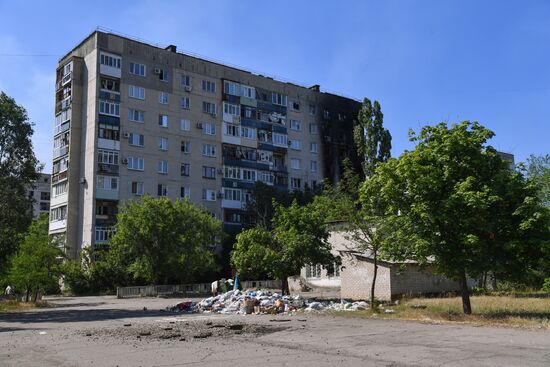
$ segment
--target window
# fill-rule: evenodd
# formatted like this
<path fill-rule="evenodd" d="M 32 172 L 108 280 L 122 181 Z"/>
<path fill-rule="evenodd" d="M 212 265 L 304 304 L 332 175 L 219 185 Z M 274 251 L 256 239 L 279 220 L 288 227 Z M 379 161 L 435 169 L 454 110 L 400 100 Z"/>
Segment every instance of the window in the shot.
<path fill-rule="evenodd" d="M 229 103 L 223 102 L 224 114 L 229 114 L 235 116 L 241 116 L 240 105 L 231 104 Z"/>
<path fill-rule="evenodd" d="M 240 95 L 240 85 L 237 83 L 225 80 L 224 83 L 224 93 L 233 95 L 238 96 Z"/>
<path fill-rule="evenodd" d="M 52 172 L 54 174 L 64 171 L 68 169 L 68 164 L 69 162 L 68 157 L 65 157 L 53 163 Z"/>
<path fill-rule="evenodd" d="M 211 123 L 203 123 L 202 126 L 203 130 L 203 134 L 211 135 L 215 135 L 215 125 Z"/>
<path fill-rule="evenodd" d="M 163 197 L 167 196 L 167 185 L 163 184 L 158 184 L 157 187 L 157 194 L 159 197 Z"/>
<path fill-rule="evenodd" d="M 144 88 L 131 85 L 129 85 L 129 93 L 128 91 L 129 97 L 144 100 L 145 98 L 145 90 Z"/>
<path fill-rule="evenodd" d="M 104 90 L 109 92 L 120 93 L 120 84 L 118 80 L 109 79 L 107 78 L 101 77 L 100 82 L 100 90 Z"/>
<path fill-rule="evenodd" d="M 246 181 L 250 181 L 252 182 L 256 181 L 256 170 L 242 169 L 242 179 Z"/>
<path fill-rule="evenodd" d="M 301 179 L 297 178 L 291 178 L 291 189 L 301 189 Z"/>
<path fill-rule="evenodd" d="M 65 181 L 52 185 L 52 190 L 54 198 L 55 197 L 63 194 L 67 192 L 68 184 L 67 186 L 67 181 Z"/>
<path fill-rule="evenodd" d="M 224 188 L 224 199 L 226 200 L 241 201 L 241 190 L 239 189 L 234 189 Z"/>
<path fill-rule="evenodd" d="M 261 171 L 259 173 L 259 180 L 264 183 L 267 184 L 273 184 L 274 181 L 274 177 L 272 173 L 271 172 Z"/>
<path fill-rule="evenodd" d="M 40 211 L 49 212 L 49 208 L 50 204 L 49 202 L 41 202 L 39 205 Z"/>
<path fill-rule="evenodd" d="M 245 97 L 253 99 L 257 98 L 256 97 L 255 89 L 252 87 L 241 85 L 242 96 Z"/>
<path fill-rule="evenodd" d="M 119 103 L 102 100 L 100 100 L 99 103 L 99 113 L 102 114 L 119 117 L 120 115 L 120 105 Z"/>
<path fill-rule="evenodd" d="M 190 81 L 190 76 L 182 73 L 180 81 L 181 85 L 181 86 L 185 87 L 189 87 L 191 86 Z"/>
<path fill-rule="evenodd" d="M 272 93 L 272 98 L 271 102 L 274 104 L 283 106 L 287 106 L 287 96 L 279 93 L 273 92 Z"/>
<path fill-rule="evenodd" d="M 168 82 L 169 78 L 169 74 L 167 70 L 162 69 L 158 68 L 156 68 L 155 71 L 155 73 L 157 73 L 159 77 L 159 80 L 163 81 Z"/>
<path fill-rule="evenodd" d="M 202 177 L 204 178 L 211 179 L 215 179 L 216 177 L 216 171 L 214 167 L 202 166 Z"/>
<path fill-rule="evenodd" d="M 104 176 L 97 176 L 97 188 L 99 189 L 110 190 L 114 191 L 118 190 L 118 177 Z"/>
<path fill-rule="evenodd" d="M 142 76 L 146 76 L 146 66 L 143 64 L 136 63 L 130 62 L 129 67 L 129 73 L 135 75 Z"/>
<path fill-rule="evenodd" d="M 144 195 L 144 183 L 142 182 L 131 181 L 131 194 L 138 196 L 140 196 Z"/>
<path fill-rule="evenodd" d="M 205 156 L 211 157 L 215 157 L 216 151 L 215 146 L 210 144 L 203 144 L 202 147 L 202 155 Z"/>
<path fill-rule="evenodd" d="M 316 153 L 318 152 L 317 147 L 317 143 L 315 142 L 311 142 L 310 145 L 310 152 L 312 153 Z"/>
<path fill-rule="evenodd" d="M 290 129 L 300 131 L 301 129 L 301 125 L 300 121 L 296 120 L 290 120 Z"/>
<path fill-rule="evenodd" d="M 116 140 L 120 140 L 120 137 L 119 126 L 117 126 L 106 124 L 101 124 L 100 122 L 99 126 L 98 137 L 103 139 Z"/>
<path fill-rule="evenodd" d="M 115 231 L 113 227 L 104 227 L 96 226 L 95 229 L 95 242 L 98 243 L 104 243 L 108 241 L 114 235 Z"/>
<path fill-rule="evenodd" d="M 182 152 L 187 154 L 190 153 L 190 141 L 182 141 L 181 144 L 181 150 Z"/>
<path fill-rule="evenodd" d="M 291 148 L 295 150 L 301 150 L 301 141 L 296 139 L 293 139 L 291 142 Z"/>
<path fill-rule="evenodd" d="M 255 117 L 255 110 L 251 107 L 245 106 L 244 109 L 244 116 L 247 118 L 252 118 L 253 114 Z"/>
<path fill-rule="evenodd" d="M 293 101 L 291 105 L 292 110 L 297 111 L 301 110 L 300 109 L 300 105 L 299 102 L 295 101 Z"/>
<path fill-rule="evenodd" d="M 317 264 L 313 265 L 306 265 L 306 278 L 320 278 L 321 276 L 321 270 L 322 268 L 320 264 Z"/>
<path fill-rule="evenodd" d="M 160 91 L 162 92 L 159 92 L 159 103 L 164 104 L 168 104 L 168 93 L 164 92 Z"/>
<path fill-rule="evenodd" d="M 143 111 L 133 109 L 129 109 L 128 112 L 128 119 L 131 121 L 144 123 L 145 112 Z"/>
<path fill-rule="evenodd" d="M 44 201 L 50 200 L 50 192 L 40 192 L 40 200 L 46 200 Z"/>
<path fill-rule="evenodd" d="M 231 124 L 225 123 L 224 124 L 225 129 L 224 133 L 225 135 L 239 137 L 239 127 L 240 126 Z"/>
<path fill-rule="evenodd" d="M 208 201 L 216 201 L 216 191 L 212 189 L 203 189 L 202 192 L 202 199 Z"/>
<path fill-rule="evenodd" d="M 161 115 L 163 114 L 159 115 L 158 124 L 163 127 L 168 127 L 168 116 L 166 115 Z"/>
<path fill-rule="evenodd" d="M 159 160 L 157 164 L 157 172 L 163 174 L 167 174 L 168 172 L 168 165 L 167 161 L 161 160 Z"/>
<path fill-rule="evenodd" d="M 317 161 L 311 161 L 310 164 L 310 171 L 313 172 L 317 172 Z"/>
<path fill-rule="evenodd" d="M 268 163 L 273 161 L 273 153 L 269 151 L 258 151 L 258 161 L 265 163 Z"/>
<path fill-rule="evenodd" d="M 272 135 L 271 131 L 262 130 L 258 130 L 258 133 L 257 133 L 259 141 L 268 143 L 272 143 Z"/>
<path fill-rule="evenodd" d="M 183 187 L 183 185 L 180 189 L 180 197 L 183 198 L 190 199 L 190 187 Z"/>
<path fill-rule="evenodd" d="M 273 144 L 276 145 L 283 146 L 287 146 L 288 144 L 288 136 L 285 134 L 273 133 Z"/>
<path fill-rule="evenodd" d="M 190 176 L 190 164 L 186 163 L 182 163 L 181 166 L 181 176 Z"/>
<path fill-rule="evenodd" d="M 225 166 L 224 169 L 224 178 L 235 179 L 241 179 L 241 169 L 237 167 Z"/>
<path fill-rule="evenodd" d="M 291 168 L 294 169 L 299 170 L 301 165 L 300 159 L 292 159 L 290 160 L 291 162 Z"/>
<path fill-rule="evenodd" d="M 127 158 L 127 165 L 128 169 L 133 170 L 143 171 L 144 169 L 144 159 L 140 157 L 135 157 L 131 156 Z"/>
<path fill-rule="evenodd" d="M 202 106 L 203 106 L 202 110 L 204 113 L 208 113 L 214 115 L 216 114 L 216 104 L 204 101 L 203 102 Z"/>
<path fill-rule="evenodd" d="M 316 106 L 311 104 L 309 106 L 309 114 L 311 115 L 315 115 L 316 113 Z"/>
<path fill-rule="evenodd" d="M 190 98 L 188 97 L 182 97 L 181 100 L 181 108 L 184 109 L 190 109 Z"/>
<path fill-rule="evenodd" d="M 121 68 L 121 58 L 119 57 L 109 55 L 101 53 L 100 56 L 100 64 L 112 67 L 119 69 Z"/>
<path fill-rule="evenodd" d="M 309 124 L 309 130 L 310 134 L 317 134 L 318 132 L 318 128 L 317 124 Z"/>
<path fill-rule="evenodd" d="M 217 92 L 216 91 L 216 86 L 215 82 L 208 81 L 206 80 L 202 80 L 202 90 L 206 92 L 213 93 Z"/>
<path fill-rule="evenodd" d="M 118 151 L 99 149 L 98 152 L 98 163 L 103 164 L 107 164 L 118 165 L 118 161 L 119 155 Z"/>
<path fill-rule="evenodd" d="M 167 151 L 168 149 L 168 139 L 163 137 L 159 137 L 158 142 L 158 146 L 159 150 Z"/>
<path fill-rule="evenodd" d="M 129 135 L 128 142 L 129 140 L 129 145 L 143 147 L 144 145 L 144 135 L 141 134 L 131 133 Z"/>
<path fill-rule="evenodd" d="M 50 214 L 50 220 L 51 222 L 61 220 L 63 220 L 67 218 L 67 206 L 65 205 L 66 206 L 61 206 L 56 208 L 52 208 Z"/>
<path fill-rule="evenodd" d="M 256 130 L 255 128 L 247 127 L 241 127 L 241 135 L 242 137 L 247 139 L 251 139 L 255 140 L 256 138 Z"/>
<path fill-rule="evenodd" d="M 330 118 L 330 111 L 326 109 L 324 109 L 323 114 L 323 116 L 325 120 L 329 120 Z"/>
<path fill-rule="evenodd" d="M 180 122 L 180 130 L 185 131 L 190 131 L 191 121 L 187 119 L 181 119 Z"/>

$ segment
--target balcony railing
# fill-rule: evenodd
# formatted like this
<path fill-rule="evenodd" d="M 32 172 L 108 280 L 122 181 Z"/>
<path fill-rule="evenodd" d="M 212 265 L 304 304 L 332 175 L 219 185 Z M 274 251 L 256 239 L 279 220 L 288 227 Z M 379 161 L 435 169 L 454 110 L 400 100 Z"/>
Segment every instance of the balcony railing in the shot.
<path fill-rule="evenodd" d="M 55 148 L 53 152 L 53 157 L 54 159 L 65 155 L 68 153 L 69 146 L 67 145 L 57 148 Z"/>
<path fill-rule="evenodd" d="M 113 236 L 115 232 L 115 228 L 110 226 L 108 227 L 102 227 L 96 226 L 95 231 L 95 243 L 97 244 L 101 243 L 105 243 Z"/>
<path fill-rule="evenodd" d="M 67 179 L 68 175 L 68 171 L 66 170 L 65 170 L 56 175 L 57 174 L 52 175 L 52 183 L 56 183 L 65 179 Z"/>
<path fill-rule="evenodd" d="M 119 173 L 119 165 L 109 164 L 102 163 L 98 163 L 98 170 L 100 173 L 117 174 Z"/>

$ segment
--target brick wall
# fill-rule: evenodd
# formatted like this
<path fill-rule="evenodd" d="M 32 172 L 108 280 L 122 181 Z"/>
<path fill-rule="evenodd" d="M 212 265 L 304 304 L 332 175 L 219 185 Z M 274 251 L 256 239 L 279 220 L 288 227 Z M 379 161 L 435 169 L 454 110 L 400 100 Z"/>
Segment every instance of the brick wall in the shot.
<path fill-rule="evenodd" d="M 396 266 L 391 267 L 391 293 L 394 297 L 401 295 L 408 294 L 412 295 L 426 293 L 442 293 L 456 291 L 460 289 L 458 282 L 449 279 L 443 276 L 434 274 L 432 270 L 428 269 L 421 269 L 418 265 L 408 264 L 404 270 Z"/>
<path fill-rule="evenodd" d="M 345 299 L 354 300 L 366 300 L 370 299 L 370 292 L 374 267 L 370 261 L 359 260 L 354 256 L 346 254 L 342 256 L 342 264 L 344 268 L 341 272 L 341 297 Z M 379 265 L 378 270 L 375 291 L 375 297 L 380 300 L 390 300 L 391 294 L 390 279 L 391 281 L 390 271 L 389 267 Z"/>

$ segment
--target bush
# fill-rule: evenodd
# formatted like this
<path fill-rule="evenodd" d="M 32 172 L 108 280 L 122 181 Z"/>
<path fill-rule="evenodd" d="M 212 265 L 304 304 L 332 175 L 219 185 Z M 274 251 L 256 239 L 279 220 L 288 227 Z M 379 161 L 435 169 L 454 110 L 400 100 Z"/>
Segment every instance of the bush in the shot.
<path fill-rule="evenodd" d="M 550 278 L 546 278 L 544 281 L 543 285 L 541 289 L 542 291 L 550 293 Z"/>

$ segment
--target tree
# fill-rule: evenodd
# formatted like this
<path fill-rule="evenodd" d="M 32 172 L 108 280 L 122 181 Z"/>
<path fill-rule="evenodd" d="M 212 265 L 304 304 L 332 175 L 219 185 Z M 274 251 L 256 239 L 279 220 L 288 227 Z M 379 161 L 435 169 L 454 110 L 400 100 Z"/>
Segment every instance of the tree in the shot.
<path fill-rule="evenodd" d="M 13 257 L 11 261 L 12 265 L 9 271 L 8 279 L 15 285 L 15 289 L 24 291 L 26 295 L 26 302 L 31 294 L 35 294 L 35 302 L 39 291 L 57 289 L 60 272 L 60 259 L 62 256 L 62 251 L 52 243 L 48 235 L 48 214 L 43 214 L 30 225 L 26 233 L 18 251 Z"/>
<path fill-rule="evenodd" d="M 289 294 L 288 276 L 298 274 L 306 264 L 332 264 L 335 260 L 328 242 L 328 232 L 323 214 L 315 209 L 313 205 L 299 206 L 295 200 L 287 209 L 277 204 L 273 221 L 273 227 L 271 231 L 261 228 L 254 228 L 246 230 L 237 235 L 237 241 L 231 256 L 232 263 L 240 273 L 254 275 L 265 271 L 271 276 L 282 281 L 282 294 Z"/>
<path fill-rule="evenodd" d="M 19 241 L 32 220 L 31 201 L 27 195 L 27 190 L 32 187 L 32 183 L 38 178 L 39 164 L 34 154 L 31 139 L 33 132 L 33 125 L 28 119 L 25 109 L 17 104 L 14 99 L 7 96 L 4 92 L 0 92 L 0 211 L 3 215 L 0 215 L 0 269 L 7 269 L 7 259 L 16 252 Z"/>
<path fill-rule="evenodd" d="M 354 129 L 354 138 L 358 153 L 362 160 L 363 174 L 367 177 L 372 175 L 379 164 L 385 162 L 390 158 L 391 144 L 391 135 L 389 131 L 383 127 L 383 115 L 380 104 L 375 100 L 373 105 L 368 98 L 365 98 L 361 109 L 359 113 Z"/>
<path fill-rule="evenodd" d="M 108 261 L 123 269 L 134 282 L 144 282 L 156 284 L 167 284 L 172 281 L 177 282 L 188 282 L 195 281 L 200 275 L 213 267 L 213 253 L 206 248 L 220 241 L 222 233 L 220 221 L 214 218 L 207 212 L 185 200 L 172 201 L 166 198 L 154 198 L 146 196 L 141 199 L 126 202 L 122 207 L 117 217 L 116 232 L 109 242 Z"/>
<path fill-rule="evenodd" d="M 476 122 L 466 121 L 449 127 L 445 123 L 423 127 L 418 135 L 410 132 L 410 140 L 416 143 L 415 149 L 404 153 L 397 159 L 392 159 L 377 168 L 376 173 L 365 182 L 361 190 L 361 199 L 367 201 L 376 195 L 383 203 L 385 210 L 383 218 L 385 225 L 392 229 L 385 231 L 387 245 L 393 247 L 392 252 L 395 257 L 416 260 L 422 265 L 431 264 L 440 273 L 460 283 L 464 313 L 471 314 L 468 277 L 477 277 L 487 270 L 508 277 L 519 277 L 540 255 L 540 243 L 548 237 L 547 214 L 536 195 L 536 189 L 518 172 L 511 171 L 493 148 L 485 143 L 495 134 Z"/>
<path fill-rule="evenodd" d="M 544 205 L 550 208 L 550 154 L 536 156 L 531 154 L 527 161 L 527 168 L 526 176 L 534 181 L 539 187 L 539 196 Z"/>

